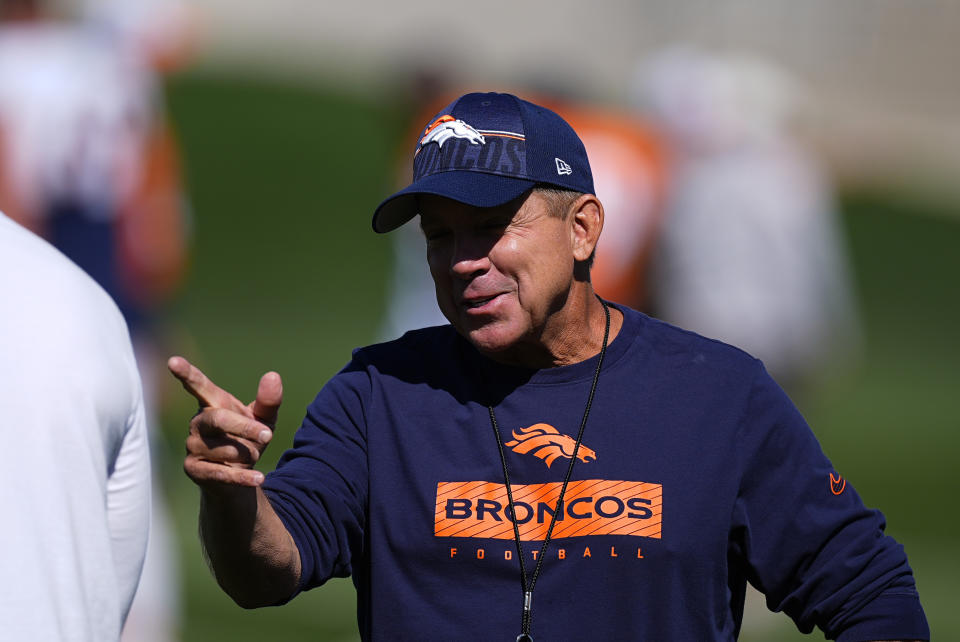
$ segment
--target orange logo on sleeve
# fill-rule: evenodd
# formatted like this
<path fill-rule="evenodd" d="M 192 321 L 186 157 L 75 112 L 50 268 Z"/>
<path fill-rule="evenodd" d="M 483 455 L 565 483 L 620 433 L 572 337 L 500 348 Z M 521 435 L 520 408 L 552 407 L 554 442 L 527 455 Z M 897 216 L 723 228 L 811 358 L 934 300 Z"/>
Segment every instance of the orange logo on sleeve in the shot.
<path fill-rule="evenodd" d="M 522 428 L 512 433 L 514 439 L 503 444 L 519 454 L 530 453 L 546 462 L 548 468 L 557 459 L 561 457 L 568 459 L 572 459 L 576 441 L 567 435 L 562 434 L 548 423 L 538 423 L 526 428 Z M 577 459 L 585 463 L 598 459 L 596 453 L 581 443 L 577 453 Z"/>
<path fill-rule="evenodd" d="M 846 480 L 839 474 L 835 476 L 831 471 L 830 476 L 830 482 L 831 492 L 835 495 L 839 495 L 845 490 Z"/>

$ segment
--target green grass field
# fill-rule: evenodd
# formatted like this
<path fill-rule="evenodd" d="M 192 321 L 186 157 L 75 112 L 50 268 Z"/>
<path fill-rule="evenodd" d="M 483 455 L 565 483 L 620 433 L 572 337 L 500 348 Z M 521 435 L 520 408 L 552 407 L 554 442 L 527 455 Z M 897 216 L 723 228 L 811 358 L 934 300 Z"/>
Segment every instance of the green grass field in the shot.
<path fill-rule="evenodd" d="M 378 103 L 329 90 L 310 89 L 208 72 L 175 76 L 168 85 L 168 102 L 181 142 L 195 219 L 193 265 L 182 295 L 170 310 L 169 350 L 189 357 L 219 383 L 243 398 L 251 398 L 260 373 L 273 368 L 285 377 L 285 402 L 277 437 L 262 466 L 269 469 L 291 440 L 304 409 L 324 382 L 349 359 L 351 348 L 375 340 L 383 309 L 390 249 L 388 239 L 369 230 L 371 210 L 391 188 L 390 165 L 403 114 L 383 98 Z M 955 409 L 955 392 L 960 389 L 958 332 L 960 312 L 956 279 L 960 272 L 960 218 L 955 208 L 861 194 L 843 198 L 844 221 L 850 241 L 867 337 L 864 359 L 856 371 L 827 382 L 801 406 L 838 469 L 853 482 L 866 501 L 885 510 L 892 534 L 906 545 L 936 639 L 960 639 L 960 613 L 953 605 L 960 575 L 955 499 L 960 425 Z M 279 608 L 243 611 L 221 593 L 205 567 L 196 538 L 197 490 L 181 472 L 182 439 L 196 404 L 171 381 L 163 413 L 162 470 L 182 549 L 184 640 L 357 640 L 352 584 L 339 580 Z M 785 617 L 753 613 L 742 639 L 751 642 L 805 639 Z"/>

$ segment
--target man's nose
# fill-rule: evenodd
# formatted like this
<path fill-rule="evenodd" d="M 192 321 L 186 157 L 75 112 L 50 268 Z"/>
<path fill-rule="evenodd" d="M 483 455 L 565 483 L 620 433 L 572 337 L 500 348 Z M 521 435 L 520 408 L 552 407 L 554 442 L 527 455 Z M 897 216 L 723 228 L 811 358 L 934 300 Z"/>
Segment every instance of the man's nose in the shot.
<path fill-rule="evenodd" d="M 454 240 L 450 264 L 450 274 L 463 278 L 469 278 L 480 272 L 486 271 L 489 267 L 489 257 L 490 243 L 472 234 L 459 233 L 454 235 Z"/>

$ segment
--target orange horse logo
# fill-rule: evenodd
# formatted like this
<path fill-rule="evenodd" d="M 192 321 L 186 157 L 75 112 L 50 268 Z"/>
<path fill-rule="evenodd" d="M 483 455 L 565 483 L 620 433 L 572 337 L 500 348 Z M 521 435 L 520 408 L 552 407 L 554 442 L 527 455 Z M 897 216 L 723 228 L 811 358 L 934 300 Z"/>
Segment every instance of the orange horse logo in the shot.
<path fill-rule="evenodd" d="M 571 459 L 577 442 L 567 435 L 562 434 L 549 424 L 539 423 L 526 428 L 521 428 L 517 431 L 513 431 L 513 440 L 505 442 L 505 446 L 509 447 L 515 452 L 521 454 L 531 454 L 545 461 L 548 467 L 557 459 L 561 457 Z M 577 459 L 586 463 L 597 458 L 596 453 L 581 443 L 577 453 Z"/>
<path fill-rule="evenodd" d="M 444 115 L 437 119 L 427 127 L 419 143 L 420 148 L 431 142 L 435 142 L 442 148 L 444 142 L 452 138 L 461 138 L 469 140 L 471 144 L 485 144 L 485 137 L 475 129 L 463 121 L 448 115 Z"/>

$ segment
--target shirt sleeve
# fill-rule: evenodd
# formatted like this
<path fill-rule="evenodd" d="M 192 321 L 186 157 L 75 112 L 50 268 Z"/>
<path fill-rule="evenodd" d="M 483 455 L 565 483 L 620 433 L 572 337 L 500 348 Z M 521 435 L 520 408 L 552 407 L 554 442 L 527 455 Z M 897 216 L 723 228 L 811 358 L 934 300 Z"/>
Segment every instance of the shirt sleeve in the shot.
<path fill-rule="evenodd" d="M 802 632 L 808 633 L 817 625 L 828 638 L 848 642 L 877 639 L 929 639 L 929 630 L 903 546 L 884 533 L 885 519 L 879 511 L 866 508 L 851 484 L 836 472 L 803 418 L 782 390 L 759 365 L 738 438 L 740 485 L 733 515 L 731 542 L 734 559 L 743 561 L 749 581 L 765 594 L 770 610 L 786 612 Z"/>
<path fill-rule="evenodd" d="M 297 545 L 301 559 L 301 580 L 298 592 L 321 585 L 332 577 L 345 577 L 352 574 L 355 562 L 362 555 L 367 509 L 368 472 L 365 409 L 370 387 L 368 374 L 361 368 L 352 363 L 325 385 L 309 408 L 301 426 L 295 435 L 293 447 L 282 455 L 276 469 L 267 476 L 263 487 L 272 505 Z"/>
<path fill-rule="evenodd" d="M 121 609 L 124 619 L 130 608 L 139 582 L 145 556 L 149 531 L 151 472 L 148 435 L 141 387 L 135 368 L 131 365 L 131 387 L 134 397 L 121 444 L 106 484 L 107 517 Z"/>

